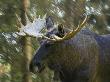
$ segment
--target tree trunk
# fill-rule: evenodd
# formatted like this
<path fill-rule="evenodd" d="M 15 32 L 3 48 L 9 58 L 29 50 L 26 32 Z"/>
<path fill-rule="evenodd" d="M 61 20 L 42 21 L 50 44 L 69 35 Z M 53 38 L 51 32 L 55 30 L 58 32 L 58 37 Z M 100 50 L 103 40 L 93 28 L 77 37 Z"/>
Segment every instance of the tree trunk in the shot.
<path fill-rule="evenodd" d="M 23 37 L 22 36 L 22 41 L 23 49 L 22 47 L 23 51 L 23 56 L 24 56 L 23 60 L 24 58 L 22 65 L 23 71 L 22 69 L 23 75 L 23 80 L 22 78 L 23 81 L 21 82 L 32 82 L 31 73 L 30 75 L 29 68 L 29 64 L 31 59 L 32 53 L 31 40 L 31 38 L 27 36 Z M 30 1 L 28 0 L 22 0 L 22 5 L 21 16 L 21 20 L 24 25 L 26 25 L 26 15 L 28 11 L 28 9 L 30 5 L 29 6 Z"/>
<path fill-rule="evenodd" d="M 31 40 L 31 38 L 29 37 L 24 37 L 22 38 L 24 43 L 23 46 L 23 50 L 24 60 L 22 64 L 23 70 L 22 69 L 23 73 L 23 82 L 32 82 L 31 75 L 29 71 L 29 64 L 31 59 L 32 53 Z"/>

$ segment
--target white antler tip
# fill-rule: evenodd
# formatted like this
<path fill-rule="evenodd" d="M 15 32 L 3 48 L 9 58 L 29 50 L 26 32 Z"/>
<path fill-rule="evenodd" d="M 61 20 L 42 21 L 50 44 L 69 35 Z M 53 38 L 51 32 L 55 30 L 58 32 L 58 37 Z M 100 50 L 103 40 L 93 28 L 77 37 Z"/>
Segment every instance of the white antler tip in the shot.
<path fill-rule="evenodd" d="M 43 19 L 45 19 L 47 15 L 47 12 L 43 17 Z"/>

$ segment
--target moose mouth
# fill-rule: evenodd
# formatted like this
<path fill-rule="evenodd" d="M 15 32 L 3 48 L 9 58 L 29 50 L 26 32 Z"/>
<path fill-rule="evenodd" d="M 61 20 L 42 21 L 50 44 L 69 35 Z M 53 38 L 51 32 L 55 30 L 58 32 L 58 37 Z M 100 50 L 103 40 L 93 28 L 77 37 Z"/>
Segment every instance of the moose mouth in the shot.
<path fill-rule="evenodd" d="M 30 72 L 35 73 L 33 74 L 40 73 L 45 69 L 45 66 L 40 63 L 34 64 L 31 63 L 29 68 L 30 70 Z"/>

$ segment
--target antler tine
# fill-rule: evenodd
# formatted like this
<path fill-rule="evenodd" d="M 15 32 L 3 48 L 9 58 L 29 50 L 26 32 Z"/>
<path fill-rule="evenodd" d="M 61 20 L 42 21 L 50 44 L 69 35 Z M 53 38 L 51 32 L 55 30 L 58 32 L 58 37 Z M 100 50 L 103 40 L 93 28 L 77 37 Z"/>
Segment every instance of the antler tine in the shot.
<path fill-rule="evenodd" d="M 34 20 L 38 17 L 35 16 L 32 16 L 32 21 L 36 21 Z"/>
<path fill-rule="evenodd" d="M 45 19 L 47 15 L 47 12 L 43 17 L 43 19 Z"/>
<path fill-rule="evenodd" d="M 25 27 L 24 26 L 21 22 L 21 18 L 15 13 L 16 16 L 19 23 L 21 27 Z"/>
<path fill-rule="evenodd" d="M 26 18 L 26 22 L 28 23 L 32 23 L 29 21 L 29 19 L 26 13 L 25 14 Z"/>
<path fill-rule="evenodd" d="M 86 14 L 86 16 L 82 23 L 78 25 L 78 27 L 74 30 L 68 33 L 64 36 L 62 40 L 67 40 L 73 37 L 83 28 L 87 21 L 88 16 Z"/>

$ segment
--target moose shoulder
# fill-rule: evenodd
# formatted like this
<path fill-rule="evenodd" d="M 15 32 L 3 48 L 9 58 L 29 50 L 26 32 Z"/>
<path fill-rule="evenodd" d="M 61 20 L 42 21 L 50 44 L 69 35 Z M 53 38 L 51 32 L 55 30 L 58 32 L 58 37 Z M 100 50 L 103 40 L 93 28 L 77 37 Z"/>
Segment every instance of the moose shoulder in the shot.
<path fill-rule="evenodd" d="M 99 35 L 93 32 L 86 28 L 85 28 L 81 30 L 73 37 L 72 37 L 69 39 L 59 42 L 53 42 L 49 40 L 45 39 L 41 40 L 40 42 L 40 46 L 32 60 L 30 64 L 30 71 L 34 73 L 37 72 L 39 72 L 43 70 L 45 66 L 47 66 L 51 69 L 58 73 L 60 78 L 62 82 L 110 82 L 110 44 L 110 35 Z M 67 29 L 61 28 L 60 30 L 58 29 L 54 29 L 48 32 L 47 33 L 46 37 L 51 38 L 53 34 L 59 37 L 62 38 L 62 36 L 65 36 Z"/>

